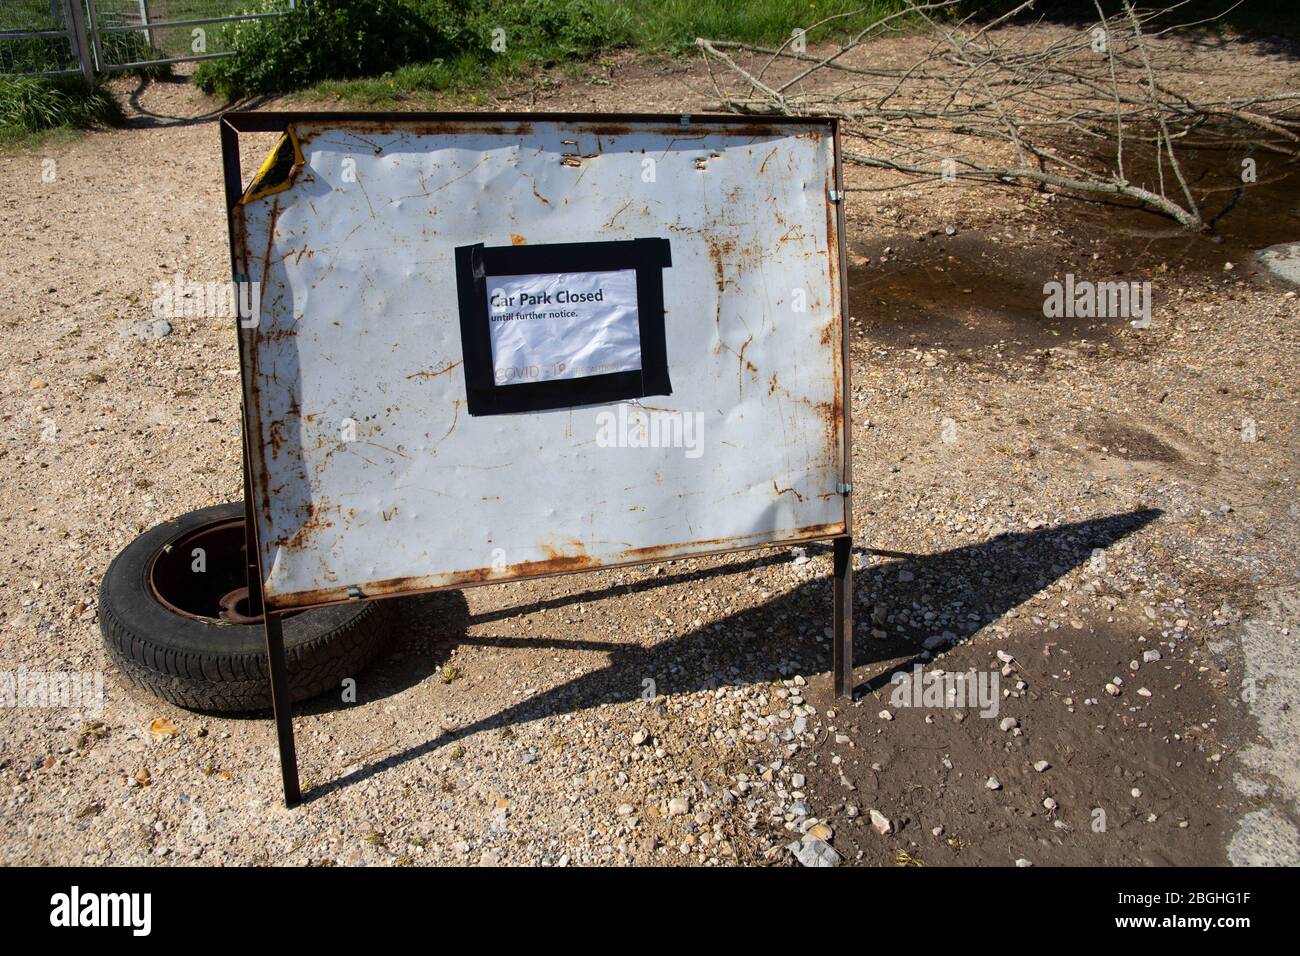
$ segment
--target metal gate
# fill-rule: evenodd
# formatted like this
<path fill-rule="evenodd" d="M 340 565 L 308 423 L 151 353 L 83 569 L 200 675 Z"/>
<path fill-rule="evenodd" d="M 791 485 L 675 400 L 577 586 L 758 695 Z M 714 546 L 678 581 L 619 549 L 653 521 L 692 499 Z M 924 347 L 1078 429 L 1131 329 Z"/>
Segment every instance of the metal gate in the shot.
<path fill-rule="evenodd" d="M 97 73 L 131 70 L 176 63 L 215 59 L 230 55 L 233 24 L 282 16 L 297 5 L 295 0 L 256 4 L 245 0 L 0 0 L 0 75 L 61 76 L 81 74 L 91 82 Z"/>
<path fill-rule="evenodd" d="M 0 0 L 0 75 L 72 76 L 81 73 L 89 80 L 93 78 L 93 59 L 89 52 L 81 0 Z"/>

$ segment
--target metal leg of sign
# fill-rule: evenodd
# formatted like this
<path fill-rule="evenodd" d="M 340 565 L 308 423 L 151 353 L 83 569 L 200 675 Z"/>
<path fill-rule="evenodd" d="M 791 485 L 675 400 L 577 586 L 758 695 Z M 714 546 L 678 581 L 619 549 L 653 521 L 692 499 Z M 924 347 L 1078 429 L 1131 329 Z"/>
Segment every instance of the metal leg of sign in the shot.
<path fill-rule="evenodd" d="M 261 615 L 263 620 L 273 712 L 276 727 L 286 807 L 292 808 L 301 802 L 301 797 L 284 647 L 281 616 L 265 608 L 259 555 L 255 531 L 251 475 L 247 439 L 248 431 L 245 425 L 244 435 L 245 570 L 248 593 L 248 613 L 253 616 Z"/>
<path fill-rule="evenodd" d="M 852 700 L 853 695 L 853 632 L 852 609 L 853 596 L 852 579 L 852 538 L 848 536 L 834 538 L 833 547 L 834 576 L 833 595 L 833 670 L 834 692 L 836 697 Z"/>
<path fill-rule="evenodd" d="M 301 802 L 301 797 L 285 657 L 281 615 L 267 610 L 264 614 L 265 633 L 274 718 L 276 725 L 286 807 L 292 808 Z"/>
<path fill-rule="evenodd" d="M 276 727 L 286 807 L 292 808 L 301 802 L 301 798 L 284 648 L 282 622 L 280 615 L 265 608 L 259 559 L 254 524 L 251 475 L 245 427 L 244 460 L 245 550 L 246 577 L 248 592 L 248 614 L 255 616 L 260 614 L 263 618 L 273 712 Z"/>
<path fill-rule="evenodd" d="M 253 528 L 254 517 L 249 485 L 246 478 L 245 483 L 245 558 L 245 578 L 248 589 L 248 615 L 255 617 L 263 614 L 263 604 L 258 553 L 255 535 Z"/>

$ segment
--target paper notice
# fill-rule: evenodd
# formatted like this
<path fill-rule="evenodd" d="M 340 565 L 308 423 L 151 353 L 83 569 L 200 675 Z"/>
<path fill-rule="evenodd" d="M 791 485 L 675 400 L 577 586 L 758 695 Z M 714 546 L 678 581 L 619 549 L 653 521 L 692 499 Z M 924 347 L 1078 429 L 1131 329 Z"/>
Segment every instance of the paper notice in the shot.
<path fill-rule="evenodd" d="M 642 369 L 635 269 L 610 271 L 486 277 L 494 379 L 500 385 L 567 379 Z"/>

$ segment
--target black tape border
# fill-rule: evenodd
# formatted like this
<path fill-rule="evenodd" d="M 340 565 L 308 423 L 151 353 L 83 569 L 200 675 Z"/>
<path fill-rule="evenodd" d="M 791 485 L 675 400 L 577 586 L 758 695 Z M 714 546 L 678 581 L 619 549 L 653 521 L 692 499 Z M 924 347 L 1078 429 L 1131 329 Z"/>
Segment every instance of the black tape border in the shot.
<path fill-rule="evenodd" d="M 654 395 L 668 395 L 672 392 L 667 362 L 662 269 L 671 267 L 670 241 L 663 238 L 640 238 L 631 240 L 491 247 L 480 244 L 455 248 L 455 265 L 468 413 L 472 416 L 517 413 L 605 403 Z M 635 268 L 642 366 L 641 370 L 554 381 L 498 385 L 494 382 L 485 277 L 492 276 L 611 271 Z"/>

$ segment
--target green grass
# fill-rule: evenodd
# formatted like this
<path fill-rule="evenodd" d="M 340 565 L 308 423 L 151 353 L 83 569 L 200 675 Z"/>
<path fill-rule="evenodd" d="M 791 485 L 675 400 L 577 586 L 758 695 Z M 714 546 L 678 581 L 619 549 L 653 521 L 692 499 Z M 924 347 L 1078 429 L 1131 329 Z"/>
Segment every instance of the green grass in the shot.
<path fill-rule="evenodd" d="M 0 8 L 0 30 L 27 30 L 50 29 L 59 25 L 55 20 L 49 0 L 7 0 Z"/>
<path fill-rule="evenodd" d="M 880 17 L 901 9 L 905 4 L 896 0 L 821 0 L 815 3 L 799 0 L 664 0 L 656 3 L 640 3 L 627 0 L 601 0 L 601 5 L 612 11 L 621 10 L 629 14 L 632 26 L 629 46 L 648 52 L 681 52 L 691 48 L 696 37 L 776 45 L 787 39 L 795 29 L 806 29 L 811 42 L 844 35 L 861 29 Z M 814 24 L 832 17 L 836 18 L 815 29 Z"/>
<path fill-rule="evenodd" d="M 381 76 L 322 81 L 310 87 L 302 94 L 304 98 L 336 100 L 367 107 L 391 106 L 409 97 L 448 92 L 465 92 L 483 87 L 504 78 L 508 71 L 504 64 L 494 66 L 473 55 L 467 54 L 450 60 L 408 65 Z"/>
<path fill-rule="evenodd" d="M 103 87 L 88 90 L 78 78 L 60 79 L 29 77 L 0 77 L 0 147 L 31 146 L 52 137 L 61 138 L 75 130 L 100 125 L 111 125 L 121 120 L 121 109 L 115 99 Z"/>

